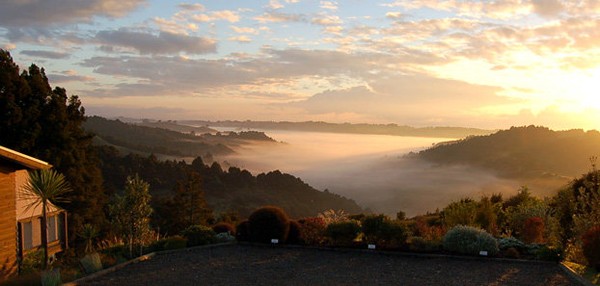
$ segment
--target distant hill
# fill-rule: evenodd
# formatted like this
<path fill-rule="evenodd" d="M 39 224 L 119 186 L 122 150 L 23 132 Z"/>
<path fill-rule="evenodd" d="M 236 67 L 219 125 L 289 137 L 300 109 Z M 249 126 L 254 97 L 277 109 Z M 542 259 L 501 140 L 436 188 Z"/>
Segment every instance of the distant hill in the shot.
<path fill-rule="evenodd" d="M 288 214 L 295 218 L 314 216 L 327 209 L 343 209 L 350 213 L 360 213 L 364 211 L 354 201 L 333 193 L 317 190 L 307 184 L 300 179 L 291 175 L 275 171 L 253 175 L 248 171 L 233 167 L 224 171 L 218 163 L 213 163 L 209 166 L 204 163 L 201 158 L 197 158 L 190 164 L 181 161 L 159 160 L 154 156 L 142 156 L 134 154 L 120 154 L 115 148 L 103 146 L 97 148 L 98 154 L 105 183 L 105 189 L 109 192 L 119 191 L 128 175 L 137 174 L 150 184 L 150 189 L 153 197 L 158 199 L 162 197 L 172 195 L 177 182 L 184 180 L 190 171 L 198 172 L 202 178 L 202 188 L 207 202 L 216 213 L 234 211 L 245 217 L 258 207 L 266 205 L 275 205 L 284 208 Z"/>
<path fill-rule="evenodd" d="M 119 120 L 112 120 L 96 116 L 87 118 L 83 128 L 97 135 L 95 142 L 99 145 L 111 145 L 123 151 L 146 154 L 159 154 L 180 157 L 195 157 L 208 154 L 215 155 L 226 155 L 234 153 L 235 146 L 246 144 L 250 141 L 271 142 L 276 141 L 262 133 L 250 131 L 244 132 L 219 133 L 212 129 L 204 127 L 186 127 L 173 122 L 158 122 L 144 121 L 141 125 L 123 122 Z M 203 132 L 215 132 L 213 134 Z"/>
<path fill-rule="evenodd" d="M 582 130 L 554 131 L 544 127 L 528 126 L 526 127 L 515 127 L 484 136 L 472 136 L 462 140 L 441 144 L 412 155 L 414 157 L 438 164 L 463 164 L 495 171 L 499 175 L 511 178 L 526 178 L 544 176 L 565 176 L 569 177 L 578 176 L 588 171 L 591 167 L 589 158 L 600 155 L 600 132 L 594 130 L 586 132 Z"/>
<path fill-rule="evenodd" d="M 145 119 L 140 122 L 133 123 L 136 125 L 149 127 L 166 129 L 183 133 L 189 133 L 197 135 L 209 133 L 215 133 L 218 131 L 205 126 L 196 127 L 192 126 L 179 124 L 177 123 L 179 122 L 170 120 L 164 121 L 160 120 L 156 121 L 147 119 Z"/>
<path fill-rule="evenodd" d="M 474 135 L 486 135 L 492 133 L 492 130 L 488 130 L 472 128 L 454 127 L 425 127 L 419 128 L 407 126 L 402 126 L 394 124 L 363 124 L 315 122 L 314 121 L 302 122 L 289 122 L 285 121 L 281 122 L 269 121 L 213 121 L 187 120 L 180 123 L 198 126 L 227 127 L 231 127 L 243 129 L 255 129 L 286 130 L 315 132 L 362 134 L 387 135 L 424 137 L 453 138 L 462 138 Z"/>

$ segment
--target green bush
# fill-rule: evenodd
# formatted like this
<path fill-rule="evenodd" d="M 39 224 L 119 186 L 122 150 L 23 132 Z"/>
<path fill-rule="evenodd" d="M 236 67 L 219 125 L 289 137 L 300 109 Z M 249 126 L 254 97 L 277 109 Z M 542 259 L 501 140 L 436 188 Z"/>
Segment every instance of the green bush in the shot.
<path fill-rule="evenodd" d="M 247 220 L 239 223 L 236 227 L 236 234 L 235 236 L 238 241 L 243 241 L 247 242 L 252 240 L 251 239 L 249 227 L 249 223 Z"/>
<path fill-rule="evenodd" d="M 487 251 L 488 255 L 493 256 L 497 254 L 499 250 L 498 247 L 498 242 L 488 233 L 481 229 L 468 226 L 457 225 L 445 234 L 443 241 L 443 246 L 445 250 L 462 254 L 479 255 L 480 251 Z"/>
<path fill-rule="evenodd" d="M 216 242 L 215 237 L 215 232 L 210 228 L 205 226 L 199 225 L 194 225 L 187 228 L 181 232 L 181 235 L 187 239 L 187 247 L 202 245 L 210 244 Z"/>
<path fill-rule="evenodd" d="M 249 226 L 249 233 L 252 241 L 262 243 L 270 243 L 272 239 L 277 239 L 281 242 L 285 242 L 287 238 L 290 226 L 289 218 L 285 212 L 280 208 L 271 206 L 267 206 L 258 209 L 251 214 L 248 220 Z"/>
<path fill-rule="evenodd" d="M 232 224 L 224 222 L 220 222 L 220 223 L 215 224 L 212 228 L 214 232 L 218 234 L 221 233 L 228 233 L 232 235 L 235 235 L 235 228 Z"/>
<path fill-rule="evenodd" d="M 522 253 L 526 250 L 526 244 L 518 239 L 514 237 L 504 237 L 498 239 L 498 246 L 500 250 L 506 250 L 510 248 L 513 248 L 517 250 Z"/>
<path fill-rule="evenodd" d="M 597 271 L 600 271 L 600 224 L 591 228 L 584 234 L 582 238 L 583 246 L 583 252 L 588 262 L 588 266 L 595 267 Z"/>
<path fill-rule="evenodd" d="M 361 229 L 359 225 L 356 221 L 351 220 L 345 221 L 330 223 L 326 228 L 325 232 L 325 236 L 329 238 L 331 243 L 335 245 L 342 246 L 348 246 L 352 244 L 359 234 Z"/>

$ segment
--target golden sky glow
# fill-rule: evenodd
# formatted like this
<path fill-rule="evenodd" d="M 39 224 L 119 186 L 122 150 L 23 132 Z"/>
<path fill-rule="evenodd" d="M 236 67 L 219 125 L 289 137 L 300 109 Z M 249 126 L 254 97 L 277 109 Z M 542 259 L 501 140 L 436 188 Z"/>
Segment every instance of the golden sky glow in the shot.
<path fill-rule="evenodd" d="M 473 0 L 361 1 L 276 0 L 264 1 L 190 1 L 186 2 L 134 0 L 102 1 L 42 1 L 9 1 L 0 12 L 0 47 L 10 50 L 16 62 L 25 67 L 31 63 L 44 66 L 53 85 L 65 86 L 70 93 L 81 95 L 89 114 L 170 119 L 234 119 L 394 123 L 421 126 L 467 126 L 487 128 L 507 128 L 513 125 L 544 125 L 555 129 L 578 128 L 600 128 L 598 85 L 600 81 L 600 1 L 522 0 L 477 1 Z"/>

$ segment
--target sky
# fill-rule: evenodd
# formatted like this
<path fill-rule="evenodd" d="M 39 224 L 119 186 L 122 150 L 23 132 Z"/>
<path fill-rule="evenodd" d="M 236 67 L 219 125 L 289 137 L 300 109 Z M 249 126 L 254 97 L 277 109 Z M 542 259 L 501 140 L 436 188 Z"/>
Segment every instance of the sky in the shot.
<path fill-rule="evenodd" d="M 69 93 L 80 97 L 88 115 L 162 119 L 316 121 L 366 123 L 392 123 L 416 126 L 459 126 L 497 129 L 533 124 L 558 129 L 600 129 L 600 1 L 522 0 L 479 1 L 473 0 L 442 0 L 380 1 L 252 0 L 154 1 L 132 0 L 3 0 L 0 11 L 0 48 L 10 51 L 14 60 L 23 69 L 33 63 L 44 67 L 52 85 L 65 87 Z"/>

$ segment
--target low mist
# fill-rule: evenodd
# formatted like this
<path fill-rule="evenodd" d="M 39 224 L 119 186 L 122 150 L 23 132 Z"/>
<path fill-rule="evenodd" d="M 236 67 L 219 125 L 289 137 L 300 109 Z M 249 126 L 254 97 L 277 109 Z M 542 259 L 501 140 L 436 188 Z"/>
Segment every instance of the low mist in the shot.
<path fill-rule="evenodd" d="M 326 190 L 353 199 L 363 207 L 377 213 L 383 213 L 393 216 L 399 211 L 404 211 L 410 216 L 434 211 L 455 200 L 466 197 L 478 198 L 482 196 L 500 193 L 507 197 L 516 193 L 522 182 L 498 178 L 492 173 L 463 166 L 437 166 L 415 159 L 403 157 L 409 152 L 421 150 L 439 142 L 453 140 L 445 138 L 429 138 L 376 135 L 367 135 L 277 131 L 265 131 L 269 136 L 283 143 L 246 146 L 235 151 L 239 153 L 224 159 L 232 165 L 247 169 L 254 173 L 267 172 L 277 169 L 297 176 L 312 186 L 320 190 Z"/>

